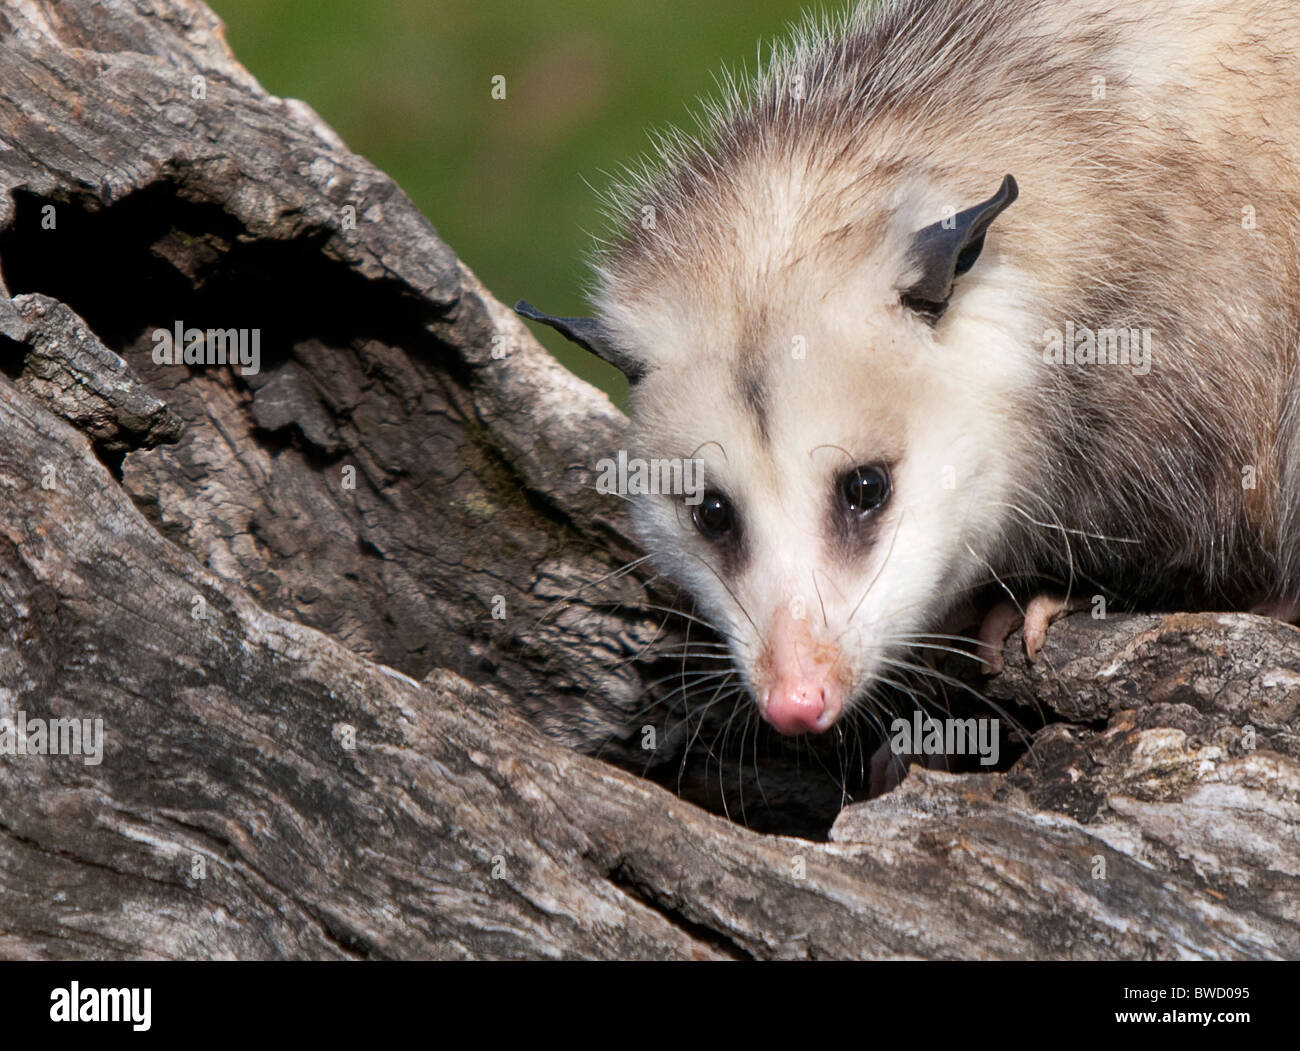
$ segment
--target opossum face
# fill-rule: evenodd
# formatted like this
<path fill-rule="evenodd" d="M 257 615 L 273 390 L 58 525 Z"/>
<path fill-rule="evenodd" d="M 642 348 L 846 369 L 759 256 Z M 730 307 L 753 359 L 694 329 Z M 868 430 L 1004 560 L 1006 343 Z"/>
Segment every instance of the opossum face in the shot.
<path fill-rule="evenodd" d="M 693 593 L 700 612 L 725 638 L 763 717 L 782 733 L 826 732 L 880 680 L 896 678 L 899 655 L 935 626 L 960 593 L 988 571 L 1024 459 L 1011 418 L 1028 382 L 1029 363 L 1008 344 L 1005 284 L 952 286 L 978 255 L 986 225 L 1015 195 L 1013 180 L 998 199 L 959 215 L 935 253 L 916 252 L 936 239 L 927 227 L 898 245 L 883 241 L 870 265 L 830 268 L 813 259 L 774 270 L 744 271 L 733 282 L 668 282 L 632 303 L 611 304 L 599 324 L 545 319 L 613 358 L 612 346 L 635 376 L 630 456 L 664 479 L 667 464 L 696 465 L 677 475 L 694 483 L 687 492 L 629 494 L 638 531 L 659 569 Z M 972 235 L 972 214 L 986 219 Z"/>
<path fill-rule="evenodd" d="M 1009 422 L 997 409 L 1017 383 L 1016 368 L 989 370 L 983 360 L 953 359 L 929 328 L 888 302 L 869 321 L 834 294 L 825 298 L 826 323 L 805 316 L 802 332 L 769 332 L 760 349 L 722 369 L 705 352 L 647 376 L 637 394 L 633 454 L 647 460 L 698 460 L 698 489 L 692 494 L 636 496 L 631 504 L 640 534 L 659 567 L 695 595 L 701 612 L 726 638 L 763 717 L 783 733 L 824 732 L 880 679 L 898 678 L 895 662 L 920 632 L 933 631 L 955 597 L 983 575 L 1014 493 L 1015 442 L 1008 438 Z"/>

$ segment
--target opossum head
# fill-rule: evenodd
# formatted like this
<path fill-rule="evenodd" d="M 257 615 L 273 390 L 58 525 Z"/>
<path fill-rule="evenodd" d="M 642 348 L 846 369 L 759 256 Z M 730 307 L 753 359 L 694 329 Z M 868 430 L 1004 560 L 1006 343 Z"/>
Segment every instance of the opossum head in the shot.
<path fill-rule="evenodd" d="M 754 195 L 730 220 L 671 226 L 605 263 L 595 320 L 549 318 L 522 304 L 521 313 L 552 324 L 629 372 L 634 424 L 627 454 L 654 469 L 675 461 L 700 465 L 689 492 L 630 494 L 636 527 L 659 569 L 691 591 L 701 615 L 724 637 L 764 719 L 785 734 L 827 731 L 880 682 L 895 678 L 901 651 L 925 640 L 963 590 L 987 575 L 1026 455 L 1016 425 L 1029 377 L 1013 300 L 1021 290 L 992 222 L 1016 198 L 1016 183 L 1008 176 L 993 198 L 955 203 L 938 188 L 846 217 L 791 211 L 777 187 Z"/>

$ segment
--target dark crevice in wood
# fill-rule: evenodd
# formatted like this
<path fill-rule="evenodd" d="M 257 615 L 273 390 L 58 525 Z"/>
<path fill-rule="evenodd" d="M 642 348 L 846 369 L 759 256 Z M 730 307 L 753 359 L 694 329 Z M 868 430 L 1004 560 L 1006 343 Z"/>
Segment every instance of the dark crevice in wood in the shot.
<path fill-rule="evenodd" d="M 652 910 L 689 937 L 710 946 L 732 960 L 755 960 L 754 955 L 725 932 L 690 919 L 684 915 L 677 904 L 669 903 L 657 887 L 638 878 L 626 858 L 620 858 L 616 864 L 605 873 L 612 884 L 641 904 Z"/>

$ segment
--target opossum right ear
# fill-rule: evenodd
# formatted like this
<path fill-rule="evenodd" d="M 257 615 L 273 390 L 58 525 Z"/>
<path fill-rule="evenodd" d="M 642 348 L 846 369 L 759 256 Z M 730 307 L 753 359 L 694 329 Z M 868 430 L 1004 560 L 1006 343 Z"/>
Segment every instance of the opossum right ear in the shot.
<path fill-rule="evenodd" d="M 544 314 L 523 299 L 515 304 L 514 310 L 522 317 L 548 325 L 572 341 L 621 371 L 632 384 L 643 377 L 646 370 L 643 364 L 616 348 L 600 322 L 593 318 L 561 317 Z"/>
<path fill-rule="evenodd" d="M 920 271 L 919 279 L 900 292 L 900 302 L 934 326 L 947 310 L 954 280 L 972 267 L 982 250 L 986 231 L 995 218 L 1018 197 L 1018 187 L 1015 179 L 1008 173 L 995 195 L 988 200 L 914 233 L 907 257 L 910 272 Z"/>

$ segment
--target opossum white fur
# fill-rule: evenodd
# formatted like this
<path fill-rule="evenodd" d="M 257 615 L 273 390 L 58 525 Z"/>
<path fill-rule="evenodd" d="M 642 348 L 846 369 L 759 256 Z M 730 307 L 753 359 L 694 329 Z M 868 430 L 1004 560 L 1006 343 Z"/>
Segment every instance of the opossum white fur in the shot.
<path fill-rule="evenodd" d="M 635 498 L 635 522 L 660 568 L 684 585 L 724 636 L 765 715 L 776 689 L 841 693 L 823 717 L 773 721 L 786 731 L 823 730 L 890 671 L 900 650 L 938 627 L 973 588 L 990 580 L 1045 582 L 1130 605 L 1250 607 L 1300 598 L 1300 446 L 1297 441 L 1300 280 L 1300 5 L 1288 0 L 900 0 L 864 5 L 835 25 L 809 24 L 752 84 L 707 111 L 700 136 L 664 138 L 658 160 L 616 190 L 610 206 L 622 227 L 596 260 L 595 310 L 604 351 L 644 373 L 632 387 L 633 453 L 647 457 L 702 457 L 707 487 L 733 502 L 737 527 L 720 540 L 703 536 L 680 497 Z M 957 281 L 937 324 L 899 300 L 918 275 L 911 251 L 916 231 L 988 198 L 1010 172 L 1020 196 L 990 224 L 979 259 Z M 1046 332 L 1074 327 L 1150 330 L 1151 370 L 1045 362 Z M 846 468 L 888 464 L 892 495 L 877 511 L 847 520 L 836 490 Z"/>

